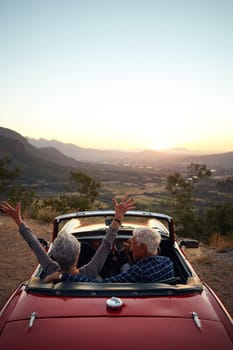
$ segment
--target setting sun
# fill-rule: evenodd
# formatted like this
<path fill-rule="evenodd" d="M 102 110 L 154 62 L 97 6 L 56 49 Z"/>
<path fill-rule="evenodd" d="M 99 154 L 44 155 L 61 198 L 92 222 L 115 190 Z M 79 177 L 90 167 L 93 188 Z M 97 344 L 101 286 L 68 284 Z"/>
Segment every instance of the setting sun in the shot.
<path fill-rule="evenodd" d="M 150 149 L 158 151 L 163 150 L 165 150 L 173 147 L 171 146 L 166 142 L 162 141 L 158 141 L 157 143 L 151 144 L 151 146 L 149 146 Z"/>

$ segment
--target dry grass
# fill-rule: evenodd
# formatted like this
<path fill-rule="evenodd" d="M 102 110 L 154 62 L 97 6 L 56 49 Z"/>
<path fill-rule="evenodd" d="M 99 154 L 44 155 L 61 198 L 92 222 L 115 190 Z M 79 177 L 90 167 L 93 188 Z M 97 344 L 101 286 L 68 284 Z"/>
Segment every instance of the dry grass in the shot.
<path fill-rule="evenodd" d="M 222 301 L 232 316 L 233 314 L 233 273 L 232 275 L 233 267 L 233 248 L 228 248 L 221 252 L 217 249 L 201 244 L 198 249 L 194 249 L 186 250 L 186 254 L 192 265 L 202 281 L 207 283 L 216 293 Z"/>
<path fill-rule="evenodd" d="M 212 264 L 213 260 L 212 258 L 206 255 L 204 256 L 205 255 L 198 257 L 197 256 L 194 260 L 193 258 L 193 262 L 207 265 Z"/>
<path fill-rule="evenodd" d="M 37 262 L 36 258 L 27 245 L 18 232 L 17 226 L 15 224 L 10 218 L 4 216 L 0 216 L 0 254 L 1 258 L 0 263 L 0 307 L 3 304 L 15 288 L 22 282 L 28 279 L 37 265 Z M 50 241 L 51 238 L 51 226 L 45 225 L 41 225 L 35 221 L 27 220 L 28 225 L 30 225 L 38 236 L 43 237 Z"/>
<path fill-rule="evenodd" d="M 214 234 L 211 238 L 209 243 L 209 247 L 217 249 L 219 252 L 224 251 L 225 251 L 230 248 L 233 248 L 233 235 L 223 236 L 218 235 L 220 234 Z"/>

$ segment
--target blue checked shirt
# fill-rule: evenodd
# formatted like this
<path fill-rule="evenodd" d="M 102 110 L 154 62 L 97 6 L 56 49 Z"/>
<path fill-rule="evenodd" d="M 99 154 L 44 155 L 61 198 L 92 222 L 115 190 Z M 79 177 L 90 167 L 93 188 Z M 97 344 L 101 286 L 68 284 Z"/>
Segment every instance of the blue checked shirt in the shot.
<path fill-rule="evenodd" d="M 95 282 L 99 283 L 104 282 L 126 282 L 130 283 L 151 282 L 155 282 L 174 277 L 174 267 L 172 262 L 169 257 L 156 255 L 154 256 L 150 256 L 143 259 L 130 267 L 127 271 L 108 278 L 106 278 L 101 281 L 94 279 L 89 278 L 84 276 L 80 274 L 73 275 L 65 272 L 62 276 L 62 281 L 88 282 Z"/>

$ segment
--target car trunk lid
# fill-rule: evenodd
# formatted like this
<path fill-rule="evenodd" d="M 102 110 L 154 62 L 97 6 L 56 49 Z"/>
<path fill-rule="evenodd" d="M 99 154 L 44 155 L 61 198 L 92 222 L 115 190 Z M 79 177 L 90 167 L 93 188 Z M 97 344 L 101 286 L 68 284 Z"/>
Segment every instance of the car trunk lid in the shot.
<path fill-rule="evenodd" d="M 202 320 L 202 328 L 198 329 L 191 318 L 163 317 L 159 316 L 141 317 L 116 317 L 112 315 L 95 317 L 94 316 L 45 318 L 36 319 L 31 328 L 26 320 L 9 322 L 2 332 L 0 340 L 0 345 L 1 349 L 12 349 L 16 350 L 21 349 L 25 350 L 32 349 L 36 350 L 47 349 L 63 349 L 67 346 L 69 350 L 76 349 L 87 349 L 100 348 L 104 350 L 132 349 L 137 350 L 141 349 L 154 350 L 157 346 L 160 350 L 175 349 L 188 349 L 192 350 L 209 349 L 221 349 L 228 350 L 232 349 L 232 344 L 225 330 L 220 322 L 206 320 Z"/>

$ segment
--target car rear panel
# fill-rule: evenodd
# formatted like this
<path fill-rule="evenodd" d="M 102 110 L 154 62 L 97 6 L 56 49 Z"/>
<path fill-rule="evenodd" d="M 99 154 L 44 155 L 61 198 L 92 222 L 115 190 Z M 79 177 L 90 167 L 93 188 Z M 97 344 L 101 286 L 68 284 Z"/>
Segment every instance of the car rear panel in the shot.
<path fill-rule="evenodd" d="M 97 347 L 103 350 L 108 349 L 153 349 L 157 348 L 161 349 L 222 349 L 227 350 L 233 347 L 232 342 L 204 292 L 187 296 L 147 297 L 122 297 L 123 307 L 117 310 L 109 310 L 106 305 L 107 297 L 52 297 L 30 294 L 23 291 L 18 300 L 13 311 L 6 322 L 0 337 L 0 349 L 32 349 L 63 349 L 67 346 L 71 349 L 90 349 Z M 201 328 L 193 321 L 192 312 L 196 312 L 201 322 Z M 36 317 L 30 326 L 30 318 L 35 311 Z"/>
<path fill-rule="evenodd" d="M 209 304 L 209 299 L 205 298 L 205 293 L 183 296 L 131 297 L 122 297 L 123 305 L 121 310 L 109 310 L 106 306 L 106 302 L 110 297 L 69 297 L 53 296 L 29 294 L 23 291 L 9 317 L 9 321 L 28 319 L 32 312 L 36 312 L 39 318 L 72 317 L 93 317 L 113 315 L 119 315 L 123 317 L 129 316 L 146 317 L 151 317 L 155 316 L 162 317 L 173 317 L 184 318 L 191 317 L 192 312 L 196 312 L 201 318 L 215 321 L 219 320 L 217 315 L 214 311 L 213 307 Z"/>
<path fill-rule="evenodd" d="M 101 350 L 138 349 L 146 349 L 148 350 L 158 348 L 161 350 L 166 349 L 217 349 L 232 350 L 232 344 L 227 335 L 221 323 L 214 321 L 202 321 L 202 330 L 198 329 L 190 318 L 152 317 L 131 317 L 111 316 L 110 315 L 103 317 L 80 317 L 58 318 L 54 319 L 48 318 L 38 318 L 30 329 L 27 320 L 9 322 L 1 335 L 0 342 L 1 349 L 12 349 L 16 350 L 20 349 L 24 350 L 31 349 L 35 350 L 40 349 L 75 349 L 87 349 L 100 348 Z"/>

